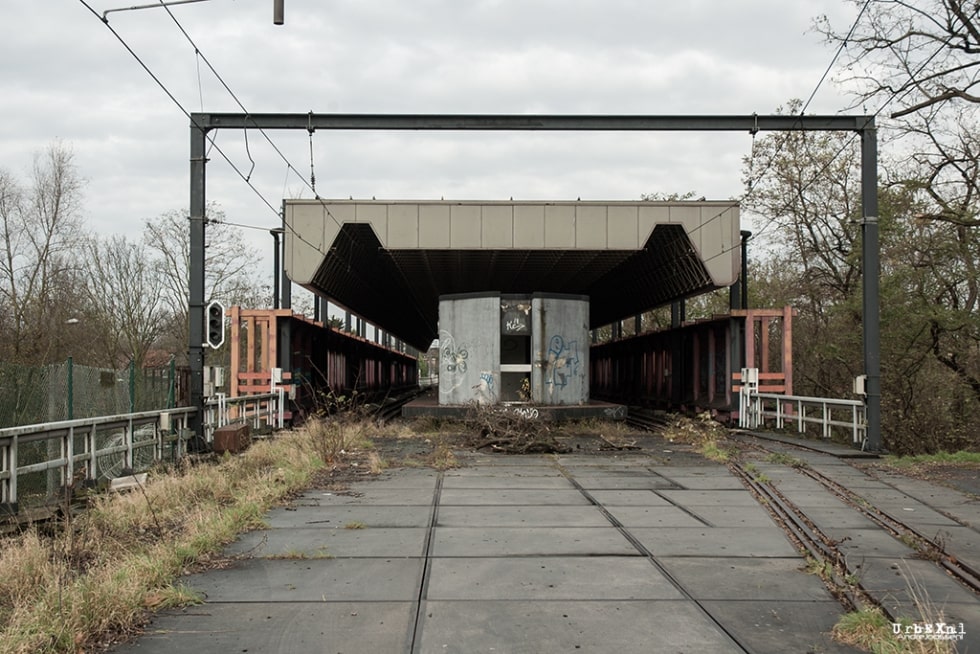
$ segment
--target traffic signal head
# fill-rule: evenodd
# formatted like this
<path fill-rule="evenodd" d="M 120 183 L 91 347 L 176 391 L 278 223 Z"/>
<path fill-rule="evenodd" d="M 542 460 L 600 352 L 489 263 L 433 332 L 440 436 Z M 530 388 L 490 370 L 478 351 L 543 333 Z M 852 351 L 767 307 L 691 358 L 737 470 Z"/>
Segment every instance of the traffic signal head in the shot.
<path fill-rule="evenodd" d="M 222 304 L 215 300 L 210 303 L 207 307 L 205 325 L 206 345 L 215 349 L 220 348 L 224 341 L 224 308 Z"/>

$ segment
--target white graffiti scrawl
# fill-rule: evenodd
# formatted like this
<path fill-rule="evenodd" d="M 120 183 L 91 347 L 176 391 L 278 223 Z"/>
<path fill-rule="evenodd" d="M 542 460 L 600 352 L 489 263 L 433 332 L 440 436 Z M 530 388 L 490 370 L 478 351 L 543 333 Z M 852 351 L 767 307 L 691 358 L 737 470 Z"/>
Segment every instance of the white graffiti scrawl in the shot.
<path fill-rule="evenodd" d="M 550 341 L 548 356 L 548 373 L 546 383 L 558 388 L 563 388 L 568 385 L 569 378 L 577 374 L 580 360 L 579 358 L 577 341 L 566 342 L 560 335 L 554 335 Z"/>
<path fill-rule="evenodd" d="M 442 329 L 439 334 L 440 340 L 440 365 L 441 369 L 440 384 L 440 394 L 451 395 L 463 382 L 466 377 L 468 353 L 466 344 L 457 344 L 452 334 Z"/>

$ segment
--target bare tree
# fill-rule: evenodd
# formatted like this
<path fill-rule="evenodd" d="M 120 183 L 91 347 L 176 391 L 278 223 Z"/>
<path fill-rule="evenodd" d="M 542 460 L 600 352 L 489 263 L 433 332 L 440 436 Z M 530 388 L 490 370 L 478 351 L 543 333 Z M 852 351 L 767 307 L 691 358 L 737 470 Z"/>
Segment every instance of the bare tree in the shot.
<path fill-rule="evenodd" d="M 82 233 L 80 208 L 83 182 L 76 169 L 72 149 L 57 141 L 35 157 L 29 186 L 21 186 L 11 173 L 0 170 L 0 228 L 4 241 L 0 264 L 0 298 L 5 314 L 4 334 L 0 343 L 6 359 L 12 362 L 38 364 L 61 355 L 56 344 L 63 333 L 60 326 L 74 309 L 62 299 L 71 297 L 78 273 L 75 249 Z"/>
<path fill-rule="evenodd" d="M 912 196 L 915 211 L 906 230 L 915 237 L 905 245 L 906 262 L 911 266 L 906 288 L 924 327 L 916 331 L 915 342 L 924 345 L 937 363 L 953 374 L 980 401 L 980 363 L 977 353 L 980 342 L 980 280 L 980 233 L 980 119 L 980 7 L 975 0 L 870 0 L 850 36 L 833 29 L 825 19 L 817 25 L 830 41 L 845 48 L 850 80 L 858 84 L 859 103 L 870 100 L 890 110 L 891 160 L 888 164 L 891 184 Z"/>
<path fill-rule="evenodd" d="M 843 46 L 849 59 L 847 69 L 850 81 L 859 83 L 863 99 L 882 98 L 897 104 L 891 115 L 898 118 L 921 112 L 938 110 L 948 103 L 980 103 L 980 17 L 976 0 L 848 0 L 863 10 L 852 32 L 843 32 L 833 27 L 825 16 L 817 20 L 817 27 L 831 43 Z"/>
<path fill-rule="evenodd" d="M 85 247 L 87 268 L 87 299 L 92 311 L 92 319 L 99 322 L 101 328 L 98 333 L 104 365 L 118 367 L 131 360 L 136 367 L 142 367 L 148 353 L 163 330 L 161 298 L 163 294 L 163 287 L 158 273 L 144 248 L 122 236 L 90 239 Z"/>
<path fill-rule="evenodd" d="M 208 206 L 207 242 L 205 246 L 205 273 L 206 303 L 217 298 L 227 306 L 234 304 L 255 307 L 268 306 L 268 296 L 257 279 L 255 262 L 260 256 L 241 239 L 238 229 L 224 223 L 224 213 L 214 204 Z M 189 218 L 185 211 L 174 210 L 146 222 L 143 242 L 153 254 L 162 292 L 160 300 L 165 309 L 168 325 L 167 334 L 172 346 L 179 352 L 181 344 L 186 344 L 189 294 L 190 249 L 188 224 Z"/>

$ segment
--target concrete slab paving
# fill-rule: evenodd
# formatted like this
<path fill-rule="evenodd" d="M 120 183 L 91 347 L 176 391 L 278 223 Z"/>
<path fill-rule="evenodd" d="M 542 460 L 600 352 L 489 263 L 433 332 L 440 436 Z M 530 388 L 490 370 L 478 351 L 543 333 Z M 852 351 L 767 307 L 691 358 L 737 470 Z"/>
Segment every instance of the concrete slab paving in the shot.
<path fill-rule="evenodd" d="M 354 484 L 348 494 L 314 489 L 267 516 L 271 529 L 246 534 L 226 551 L 244 557 L 227 568 L 189 577 L 187 583 L 207 595 L 206 605 L 160 614 L 140 641 L 115 651 L 128 653 L 185 651 L 296 654 L 311 652 L 506 652 L 535 654 L 553 652 L 660 652 L 781 654 L 785 652 L 850 653 L 827 635 L 843 611 L 816 577 L 803 572 L 804 560 L 758 502 L 725 467 L 717 464 L 670 466 L 650 456 L 492 456 L 460 454 L 467 468 L 448 471 L 441 476 L 433 471 L 388 471 L 379 481 Z M 942 604 L 946 621 L 962 620 L 972 651 L 980 651 L 980 604 L 928 560 L 896 561 L 912 551 L 824 492 L 814 493 L 803 476 L 781 470 L 779 486 L 827 532 L 842 539 L 841 548 L 866 585 L 900 610 L 915 609 L 911 592 L 903 592 L 892 564 L 906 566 L 929 596 Z M 943 514 L 898 490 L 869 483 L 866 491 L 911 507 L 929 523 Z M 920 494 L 970 515 L 975 507 L 946 494 L 921 490 Z M 862 480 L 825 454 L 810 458 L 857 483 Z M 933 529 L 960 529 L 954 535 L 962 547 L 973 547 L 975 532 L 939 522 Z M 581 493 L 561 474 L 558 461 L 577 479 L 595 487 Z M 652 483 L 678 484 L 678 489 L 644 487 Z M 624 527 L 616 529 L 595 501 Z M 644 554 L 650 551 L 667 575 Z"/>
<path fill-rule="evenodd" d="M 269 602 L 388 601 L 412 601 L 417 599 L 423 559 L 326 559 L 290 560 L 250 559 L 230 569 L 206 572 L 187 579 L 187 584 L 204 594 L 208 602 Z"/>
<path fill-rule="evenodd" d="M 645 557 L 606 557 L 600 556 L 574 557 L 550 556 L 509 558 L 494 557 L 478 558 L 433 558 L 428 595 L 428 600 L 654 600 L 683 600 L 682 593 Z"/>
<path fill-rule="evenodd" d="M 840 528 L 869 529 L 876 529 L 877 525 L 871 520 L 858 512 L 854 510 L 844 510 L 840 508 L 832 507 L 812 507 L 806 509 L 806 514 L 818 525 L 831 525 Z"/>
<path fill-rule="evenodd" d="M 677 489 L 681 488 L 675 483 L 662 477 L 649 473 L 645 475 L 627 476 L 618 475 L 614 476 L 605 475 L 601 476 L 582 476 L 574 478 L 582 487 L 588 490 L 613 490 L 646 489 L 654 490 L 659 489 Z"/>
<path fill-rule="evenodd" d="M 510 490 L 488 489 L 449 489 L 442 491 L 440 505 L 468 505 L 472 506 L 487 505 L 587 505 L 591 503 L 577 490 Z"/>
<path fill-rule="evenodd" d="M 665 556 L 658 559 L 672 577 L 678 581 L 694 598 L 701 600 L 753 600 L 834 601 L 818 576 L 805 574 L 805 564 L 799 556 L 783 558 L 773 557 L 762 558 L 688 557 Z"/>
<path fill-rule="evenodd" d="M 770 557 L 798 557 L 798 553 L 778 527 L 773 527 L 731 528 L 691 527 L 666 530 L 657 528 L 637 528 L 629 530 L 640 542 L 656 556 L 715 556 Z"/>
<path fill-rule="evenodd" d="M 456 468 L 445 471 L 444 476 L 444 481 L 456 478 L 481 477 L 506 477 L 516 479 L 521 479 L 527 477 L 550 477 L 563 478 L 562 473 L 552 465 L 543 465 L 539 462 L 533 465 L 493 465 L 471 464 L 473 467 Z"/>
<path fill-rule="evenodd" d="M 664 490 L 657 493 L 667 499 L 672 503 L 693 507 L 700 506 L 755 507 L 759 504 L 754 496 L 746 490 L 735 491 L 723 490 Z"/>
<path fill-rule="evenodd" d="M 903 559 L 882 557 L 863 559 L 857 572 L 859 583 L 903 617 L 919 617 L 923 607 L 940 608 L 948 604 L 970 604 L 976 602 L 976 596 L 969 590 L 951 580 L 947 572 L 931 561 L 907 558 Z"/>
<path fill-rule="evenodd" d="M 443 492 L 455 489 L 502 489 L 525 490 L 575 490 L 573 484 L 562 476 L 521 476 L 517 477 L 490 475 L 446 477 L 443 482 Z"/>
<path fill-rule="evenodd" d="M 270 511 L 266 518 L 267 525 L 273 529 L 312 528 L 336 528 L 359 523 L 371 528 L 384 527 L 424 527 L 428 525 L 432 507 L 426 506 L 393 506 L 349 505 L 333 507 L 331 511 L 325 514 L 321 507 L 308 506 L 282 507 Z"/>
<path fill-rule="evenodd" d="M 745 486 L 736 478 L 732 476 L 692 476 L 694 475 L 683 476 L 664 474 L 663 476 L 671 481 L 682 489 L 687 490 L 745 490 Z"/>
<path fill-rule="evenodd" d="M 960 524 L 935 510 L 916 501 L 896 503 L 882 502 L 873 505 L 878 509 L 896 519 L 913 526 L 932 527 L 931 531 L 935 531 L 935 528 L 947 528 L 958 529 L 962 528 Z"/>
<path fill-rule="evenodd" d="M 729 507 L 700 505 L 687 507 L 688 511 L 697 516 L 707 524 L 714 527 L 769 527 L 776 525 L 767 511 L 760 506 L 756 507 L 741 507 L 737 510 L 733 510 Z"/>
<path fill-rule="evenodd" d="M 605 506 L 673 506 L 673 503 L 650 490 L 592 490 L 588 492 L 596 501 Z"/>
<path fill-rule="evenodd" d="M 433 491 L 426 489 L 374 489 L 366 486 L 359 490 L 355 489 L 342 492 L 317 490 L 304 493 L 292 501 L 295 506 L 324 506 L 357 505 L 418 506 L 430 506 L 433 500 Z"/>
<path fill-rule="evenodd" d="M 742 650 L 702 612 L 687 601 L 662 601 L 575 601 L 571 602 L 551 601 L 449 601 L 427 602 L 420 650 L 421 654 L 470 654 L 474 652 L 506 652 L 510 654 L 566 654 L 570 652 L 633 654 L 648 654 L 659 651 L 675 654 L 731 654 Z"/>
<path fill-rule="evenodd" d="M 598 508 L 591 506 L 441 506 L 438 515 L 438 527 L 520 527 L 524 526 L 545 527 L 607 527 L 611 524 Z"/>
<path fill-rule="evenodd" d="M 586 528 L 548 528 L 534 527 L 512 528 L 469 528 L 441 527 L 436 530 L 432 545 L 432 557 L 526 556 L 622 555 L 627 556 L 640 556 L 638 552 L 618 530 L 612 527 Z"/>
<path fill-rule="evenodd" d="M 881 529 L 863 529 L 841 528 L 824 525 L 820 525 L 823 532 L 838 541 L 837 547 L 850 561 L 857 562 L 862 557 L 896 557 L 900 558 L 913 555 L 914 551 L 907 545 Z"/>
<path fill-rule="evenodd" d="M 729 470 L 726 466 L 718 464 L 711 463 L 706 465 L 694 466 L 672 465 L 660 465 L 653 468 L 654 471 L 668 478 L 681 477 L 699 477 L 710 478 L 714 477 L 728 479 L 734 478 Z"/>
<path fill-rule="evenodd" d="M 404 602 L 337 602 L 317 603 L 295 602 L 249 604 L 216 602 L 179 611 L 168 611 L 157 614 L 151 627 L 138 641 L 115 648 L 116 654 L 171 654 L 175 652 L 271 654 L 350 654 L 407 652 L 406 642 L 415 618 L 414 604 Z"/>
<path fill-rule="evenodd" d="M 784 653 L 855 654 L 862 651 L 840 644 L 832 639 L 831 631 L 840 617 L 840 605 L 835 601 L 807 601 L 782 600 L 778 601 L 704 601 L 704 606 L 713 617 L 728 628 L 733 637 L 749 652 L 780 654 Z"/>
<path fill-rule="evenodd" d="M 349 485 L 354 489 L 364 489 L 369 487 L 376 490 L 395 489 L 434 489 L 439 477 L 438 471 L 431 469 L 399 469 L 395 471 L 382 472 L 378 477 L 370 476 L 364 481 L 355 481 Z"/>
<path fill-rule="evenodd" d="M 420 528 L 390 528 L 340 529 L 296 528 L 249 532 L 226 549 L 232 556 L 244 554 L 256 557 L 306 556 L 311 557 L 417 557 L 422 555 L 428 530 Z"/>
<path fill-rule="evenodd" d="M 708 526 L 706 522 L 677 507 L 672 506 L 660 507 L 626 506 L 608 508 L 609 513 L 628 529 L 643 527 L 693 527 Z"/>

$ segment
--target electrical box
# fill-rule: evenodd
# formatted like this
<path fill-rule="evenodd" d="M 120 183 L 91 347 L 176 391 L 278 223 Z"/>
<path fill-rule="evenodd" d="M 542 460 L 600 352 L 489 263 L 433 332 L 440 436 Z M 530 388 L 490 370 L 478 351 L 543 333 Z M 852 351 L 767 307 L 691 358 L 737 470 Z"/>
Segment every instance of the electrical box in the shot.
<path fill-rule="evenodd" d="M 745 384 L 758 384 L 759 380 L 759 368 L 741 368 L 741 381 Z"/>
<path fill-rule="evenodd" d="M 271 373 L 271 380 L 273 384 L 277 385 L 282 384 L 283 378 L 283 368 L 272 368 Z"/>
<path fill-rule="evenodd" d="M 867 375 L 859 375 L 854 378 L 853 391 L 855 395 L 863 396 L 867 395 L 866 387 Z"/>

